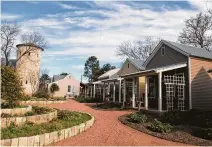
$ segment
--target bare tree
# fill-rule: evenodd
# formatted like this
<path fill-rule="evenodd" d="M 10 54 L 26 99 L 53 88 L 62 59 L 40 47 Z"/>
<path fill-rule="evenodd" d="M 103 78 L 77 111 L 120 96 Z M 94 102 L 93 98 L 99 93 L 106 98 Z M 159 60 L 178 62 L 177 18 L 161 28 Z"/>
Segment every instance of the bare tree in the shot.
<path fill-rule="evenodd" d="M 138 41 L 132 42 L 128 41 L 124 42 L 120 45 L 118 47 L 116 51 L 117 55 L 122 57 L 126 57 L 135 59 L 146 60 L 158 43 L 160 39 L 154 40 L 153 37 L 146 36 L 143 41 Z"/>
<path fill-rule="evenodd" d="M 212 30 L 212 16 L 205 14 L 200 13 L 195 16 L 197 17 L 192 17 L 189 19 L 185 20 L 185 27 L 183 30 L 180 34 L 178 39 L 181 43 L 186 44 L 192 45 L 192 46 L 204 48 L 208 50 L 210 50 L 212 46 L 212 35 L 208 33 L 211 29 Z"/>
<path fill-rule="evenodd" d="M 21 36 L 21 42 L 26 45 L 26 48 L 24 52 L 22 52 L 22 53 L 17 60 L 19 60 L 24 56 L 29 53 L 32 53 L 37 49 L 33 47 L 35 46 L 39 47 L 43 49 L 47 47 L 47 42 L 44 36 L 43 36 L 38 32 L 29 32 L 31 33 L 26 33 L 22 35 Z"/>
<path fill-rule="evenodd" d="M 12 49 L 14 49 L 14 43 L 16 38 L 20 31 L 20 26 L 15 23 L 11 22 L 6 22 L 1 25 L 1 42 L 2 40 L 1 47 L 1 55 L 5 58 L 6 62 L 6 66 L 10 65 L 9 64 L 9 60 Z"/>

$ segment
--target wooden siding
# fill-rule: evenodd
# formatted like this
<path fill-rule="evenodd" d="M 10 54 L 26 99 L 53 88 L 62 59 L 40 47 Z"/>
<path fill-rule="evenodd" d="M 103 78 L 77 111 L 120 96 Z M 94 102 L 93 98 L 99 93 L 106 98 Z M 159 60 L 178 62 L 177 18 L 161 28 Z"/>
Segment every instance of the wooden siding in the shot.
<path fill-rule="evenodd" d="M 168 46 L 164 45 L 162 45 L 162 47 L 165 46 L 165 55 L 162 56 L 161 53 L 161 48 L 158 50 L 154 56 L 147 65 L 146 68 L 147 69 L 156 68 L 164 66 L 172 65 L 174 64 L 178 64 L 183 62 L 187 62 L 188 58 L 188 57 L 180 53 L 173 49 Z"/>
<path fill-rule="evenodd" d="M 207 72 L 210 69 L 212 69 L 212 60 L 207 60 L 199 58 L 194 57 L 190 57 L 190 62 L 191 80 L 191 92 L 192 104 L 192 108 L 208 110 L 212 110 L 212 74 Z"/>
<path fill-rule="evenodd" d="M 132 73 L 140 71 L 135 67 L 135 66 L 128 61 L 124 63 L 124 64 L 118 73 L 119 76 Z M 128 65 L 129 63 L 129 67 L 128 69 Z"/>

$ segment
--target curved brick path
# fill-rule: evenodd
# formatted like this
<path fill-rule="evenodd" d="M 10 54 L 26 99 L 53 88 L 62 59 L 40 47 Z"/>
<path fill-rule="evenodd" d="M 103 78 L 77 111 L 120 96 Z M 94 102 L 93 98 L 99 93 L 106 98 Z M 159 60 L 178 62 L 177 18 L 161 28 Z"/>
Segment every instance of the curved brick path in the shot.
<path fill-rule="evenodd" d="M 85 132 L 71 138 L 58 142 L 53 145 L 62 146 L 75 146 L 73 145 L 80 146 L 136 146 L 140 146 L 144 145 L 149 146 L 155 145 L 159 146 L 166 145 L 171 146 L 186 145 L 184 144 L 178 143 L 160 139 L 143 133 L 135 130 L 120 123 L 118 119 L 118 116 L 128 113 L 130 113 L 130 111 L 109 111 L 95 110 L 89 107 L 85 104 L 79 103 L 73 100 L 68 100 L 68 102 L 67 103 L 59 104 L 52 104 L 51 107 L 56 107 L 54 108 L 82 111 L 90 113 L 94 116 L 96 120 L 93 126 Z"/>

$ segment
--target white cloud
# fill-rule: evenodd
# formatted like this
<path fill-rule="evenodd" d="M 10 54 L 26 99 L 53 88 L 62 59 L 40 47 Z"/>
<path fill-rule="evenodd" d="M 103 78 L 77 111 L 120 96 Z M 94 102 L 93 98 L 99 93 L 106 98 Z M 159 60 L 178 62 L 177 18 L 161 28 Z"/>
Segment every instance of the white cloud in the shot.
<path fill-rule="evenodd" d="M 71 67 L 72 69 L 83 70 L 84 69 L 84 65 L 72 65 Z"/>
<path fill-rule="evenodd" d="M 80 9 L 77 7 L 73 6 L 69 4 L 65 4 L 59 3 L 60 6 L 65 9 Z"/>
<path fill-rule="evenodd" d="M 16 20 L 22 17 L 21 15 L 13 14 L 3 14 L 2 12 L 1 16 L 1 20 L 12 21 Z"/>

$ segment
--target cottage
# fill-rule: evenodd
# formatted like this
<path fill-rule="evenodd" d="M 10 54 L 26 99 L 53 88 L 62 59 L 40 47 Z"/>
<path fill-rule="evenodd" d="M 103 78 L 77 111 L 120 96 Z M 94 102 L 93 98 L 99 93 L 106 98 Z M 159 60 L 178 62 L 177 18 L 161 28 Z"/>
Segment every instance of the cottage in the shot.
<path fill-rule="evenodd" d="M 80 81 L 79 81 L 72 76 L 74 75 L 69 74 L 67 75 L 54 75 L 51 80 L 51 83 L 48 84 L 48 88 L 50 88 L 53 83 L 56 83 L 59 87 L 59 91 L 57 91 L 54 93 L 54 97 L 62 97 L 66 96 L 67 97 L 71 97 L 78 96 L 80 92 Z"/>
<path fill-rule="evenodd" d="M 212 53 L 204 49 L 181 44 L 164 40 L 161 40 L 147 60 L 144 63 L 139 71 L 136 69 L 132 69 L 130 64 L 120 70 L 119 75 L 120 77 L 124 78 L 124 87 L 123 104 L 125 105 L 127 101 L 131 102 L 133 107 L 136 99 L 136 84 L 132 82 L 139 78 L 144 77 L 145 80 L 144 93 L 142 92 L 144 96 L 141 98 L 141 102 L 144 103 L 144 109 L 149 110 L 162 112 L 165 111 L 180 110 L 182 111 L 194 108 L 208 110 L 212 110 L 212 74 L 209 72 L 212 67 Z M 132 95 L 126 95 L 129 85 L 130 80 L 131 81 L 132 91 Z"/>

